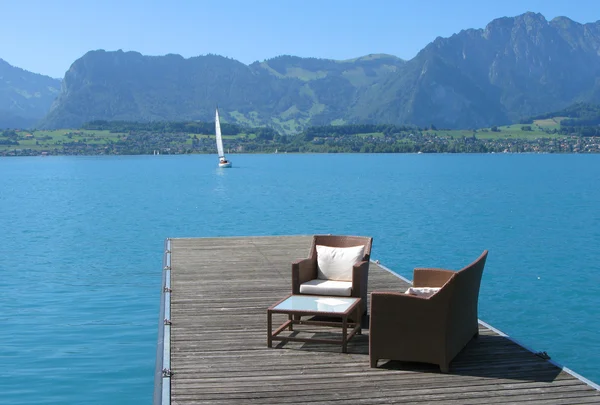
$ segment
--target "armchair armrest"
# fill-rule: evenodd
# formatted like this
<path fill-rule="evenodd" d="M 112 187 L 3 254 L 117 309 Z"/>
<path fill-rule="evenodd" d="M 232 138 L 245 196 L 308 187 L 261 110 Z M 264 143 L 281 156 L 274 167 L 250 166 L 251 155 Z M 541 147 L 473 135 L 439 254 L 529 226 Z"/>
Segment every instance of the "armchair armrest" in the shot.
<path fill-rule="evenodd" d="M 367 306 L 367 295 L 368 281 L 369 261 L 362 261 L 354 265 L 352 271 L 352 296 L 362 298 L 362 313 L 366 312 Z"/>
<path fill-rule="evenodd" d="M 317 278 L 316 260 L 312 258 L 307 258 L 298 260 L 292 263 L 292 294 L 299 294 L 300 285 L 305 282 Z"/>
<path fill-rule="evenodd" d="M 413 287 L 441 287 L 456 273 L 451 270 L 432 268 L 415 268 L 413 275 Z"/>
<path fill-rule="evenodd" d="M 360 290 L 361 286 L 366 286 L 368 282 L 368 278 L 369 262 L 367 261 L 364 261 L 357 263 L 353 266 L 352 275 L 353 290 Z"/>

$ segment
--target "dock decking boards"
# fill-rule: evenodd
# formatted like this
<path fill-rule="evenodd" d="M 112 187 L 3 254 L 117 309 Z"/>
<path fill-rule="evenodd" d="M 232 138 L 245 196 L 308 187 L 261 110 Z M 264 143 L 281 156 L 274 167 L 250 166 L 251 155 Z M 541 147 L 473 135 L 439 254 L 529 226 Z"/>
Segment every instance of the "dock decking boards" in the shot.
<path fill-rule="evenodd" d="M 267 307 L 289 294 L 291 289 L 291 262 L 308 256 L 312 236 L 279 236 L 273 237 L 200 238 L 171 240 L 171 404 L 345 404 L 418 403 L 459 404 L 555 404 L 600 403 L 600 392 L 559 368 L 508 339 L 480 325 L 480 337 L 469 344 L 451 364 L 450 373 L 442 375 L 434 365 L 379 361 L 379 368 L 370 369 L 368 355 L 368 330 L 350 340 L 347 354 L 342 354 L 339 346 L 310 343 L 274 343 L 274 348 L 267 348 Z M 369 292 L 376 290 L 404 291 L 407 287 L 406 282 L 372 262 L 369 273 Z M 329 330 L 318 330 L 314 333 L 329 334 Z M 274 316 L 274 324 L 285 319 Z"/>

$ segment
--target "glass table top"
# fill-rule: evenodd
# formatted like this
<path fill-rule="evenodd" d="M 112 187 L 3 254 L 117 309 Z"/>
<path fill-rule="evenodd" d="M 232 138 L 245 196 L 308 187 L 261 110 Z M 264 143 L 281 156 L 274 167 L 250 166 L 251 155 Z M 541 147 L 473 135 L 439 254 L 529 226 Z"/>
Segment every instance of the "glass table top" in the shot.
<path fill-rule="evenodd" d="M 349 297 L 314 296 L 292 295 L 274 307 L 273 310 L 286 310 L 309 311 L 321 312 L 340 313 L 344 313 L 356 302 L 360 300 L 359 298 Z"/>

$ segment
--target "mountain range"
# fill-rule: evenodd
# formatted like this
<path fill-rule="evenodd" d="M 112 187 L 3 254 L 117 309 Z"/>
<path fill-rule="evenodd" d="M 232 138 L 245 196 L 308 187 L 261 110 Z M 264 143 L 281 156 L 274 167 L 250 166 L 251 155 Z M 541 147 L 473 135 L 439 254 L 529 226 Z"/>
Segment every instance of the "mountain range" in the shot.
<path fill-rule="evenodd" d="M 61 80 L 29 72 L 11 65 L 0 58 L 0 128 L 25 128 L 35 124 L 46 115 L 52 103 L 60 93 Z"/>
<path fill-rule="evenodd" d="M 600 102 L 600 22 L 581 24 L 562 16 L 548 21 L 540 14 L 528 12 L 522 15 L 493 20 L 483 29 L 468 29 L 446 38 L 438 37 L 408 62 L 391 55 L 376 54 L 343 61 L 289 56 L 285 55 L 247 65 L 233 59 L 212 55 L 184 58 L 178 55 L 148 56 L 133 52 L 95 50 L 88 52 L 72 64 L 62 81 L 18 70 L 18 82 L 7 73 L 5 63 L 0 64 L 0 126 L 6 126 L 11 114 L 30 120 L 37 117 L 37 128 L 58 128 L 77 127 L 90 120 L 163 121 L 212 120 L 217 103 L 225 122 L 255 126 L 267 125 L 285 133 L 295 133 L 310 125 L 360 123 L 434 125 L 445 128 L 473 128 L 512 123 L 529 116 L 561 109 L 576 102 Z"/>

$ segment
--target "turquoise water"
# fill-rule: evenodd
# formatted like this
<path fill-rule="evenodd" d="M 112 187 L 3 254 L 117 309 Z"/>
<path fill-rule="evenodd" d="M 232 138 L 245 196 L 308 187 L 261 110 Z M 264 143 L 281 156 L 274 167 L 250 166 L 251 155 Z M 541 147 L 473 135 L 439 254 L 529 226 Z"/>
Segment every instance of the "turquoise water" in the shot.
<path fill-rule="evenodd" d="M 6 404 L 126 404 L 151 402 L 157 333 L 163 244 L 165 237 L 180 237 L 335 233 L 373 235 L 373 258 L 410 279 L 414 266 L 461 268 L 486 249 L 490 250 L 480 294 L 480 318 L 534 349 L 547 351 L 554 360 L 600 383 L 600 331 L 596 312 L 600 305 L 600 155 L 271 155 L 233 155 L 234 169 L 218 170 L 214 156 L 68 157 L 0 158 L 1 287 L 0 378 Z"/>

